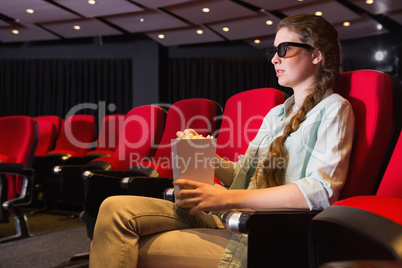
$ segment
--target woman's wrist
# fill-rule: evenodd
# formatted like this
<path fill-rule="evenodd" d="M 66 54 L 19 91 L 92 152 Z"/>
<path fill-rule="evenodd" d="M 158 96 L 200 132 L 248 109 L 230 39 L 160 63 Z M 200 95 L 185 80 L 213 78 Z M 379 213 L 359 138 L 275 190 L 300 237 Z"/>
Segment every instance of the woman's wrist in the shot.
<path fill-rule="evenodd" d="M 238 208 L 238 190 L 227 190 L 226 193 L 225 198 L 224 196 L 225 202 L 225 210 L 229 210 Z"/>

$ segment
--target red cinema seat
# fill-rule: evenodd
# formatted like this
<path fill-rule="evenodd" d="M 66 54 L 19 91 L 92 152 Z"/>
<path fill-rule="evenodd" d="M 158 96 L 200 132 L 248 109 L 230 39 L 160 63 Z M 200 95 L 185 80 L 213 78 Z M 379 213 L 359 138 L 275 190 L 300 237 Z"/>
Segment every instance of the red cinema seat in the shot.
<path fill-rule="evenodd" d="M 193 129 L 205 137 L 209 135 L 214 135 L 216 131 L 216 117 L 221 115 L 221 106 L 218 104 L 208 99 L 194 98 L 179 101 L 171 105 L 168 110 L 165 127 L 162 138 L 152 161 L 139 161 L 136 163 L 132 163 L 132 167 L 139 166 L 146 166 L 156 171 L 160 177 L 172 177 L 173 173 L 171 159 L 171 140 L 177 138 L 176 133 L 181 130 L 188 129 Z"/>
<path fill-rule="evenodd" d="M 246 91 L 235 94 L 226 101 L 222 117 L 222 120 L 217 139 L 217 148 L 216 153 L 223 158 L 232 161 L 237 161 L 239 155 L 244 154 L 249 144 L 254 138 L 257 133 L 266 114 L 274 107 L 284 102 L 285 98 L 283 93 L 277 89 L 269 88 L 260 88 Z"/>
<path fill-rule="evenodd" d="M 43 157 L 47 155 L 49 151 L 51 151 L 54 147 L 56 139 L 56 134 L 57 134 L 55 125 L 49 121 L 39 120 L 38 122 L 37 120 L 38 130 L 38 142 L 37 147 L 35 153 L 35 157 Z"/>
<path fill-rule="evenodd" d="M 54 157 L 50 156 L 54 162 L 51 163 L 57 164 L 53 168 L 54 174 L 49 174 L 48 176 L 53 178 L 54 183 L 59 184 L 60 193 L 59 200 L 64 203 L 76 204 L 84 202 L 84 192 L 82 178 L 83 167 L 92 160 L 104 156 L 110 156 L 114 154 L 119 141 L 120 133 L 123 127 L 124 119 L 124 114 L 113 114 L 104 116 L 101 122 L 100 129 L 95 149 L 87 151 L 84 156 L 75 156 L 67 157 L 62 154 L 62 161 Z M 64 159 L 65 156 L 68 159 Z"/>
<path fill-rule="evenodd" d="M 58 200 L 62 199 L 61 194 L 61 179 L 54 171 L 55 168 L 63 165 L 72 165 L 76 164 L 75 161 L 81 161 L 89 151 L 95 147 L 95 132 L 96 124 L 95 117 L 91 115 L 72 115 L 67 118 L 62 126 L 59 137 L 56 142 L 55 148 L 51 151 L 42 159 L 39 173 L 42 175 L 38 179 L 36 188 L 40 189 L 43 195 L 43 199 L 47 208 L 54 207 L 57 203 Z"/>
<path fill-rule="evenodd" d="M 122 130 L 125 116 L 124 114 L 110 114 L 112 115 L 107 115 L 103 118 L 100 129 L 97 141 L 96 142 L 96 147 L 93 151 L 89 151 L 84 155 L 87 156 L 94 157 L 109 156 L 113 155 L 119 142 L 120 132 Z"/>
<path fill-rule="evenodd" d="M 86 196 L 84 204 L 89 237 L 92 236 L 93 227 L 98 211 L 99 207 L 103 200 L 109 196 L 120 194 L 135 193 L 141 195 L 162 197 L 163 190 L 172 186 L 172 179 L 173 173 L 171 163 L 171 140 L 176 138 L 177 131 L 189 128 L 195 129 L 198 133 L 205 136 L 214 134 L 216 131 L 216 117 L 221 115 L 221 109 L 220 105 L 210 100 L 206 99 L 194 98 L 179 101 L 171 105 L 168 109 L 163 135 L 153 158 L 144 159 L 135 152 L 135 156 L 122 154 L 130 159 L 128 169 L 124 171 L 108 171 L 106 169 L 122 168 L 128 163 L 119 161 L 102 158 L 97 160 L 92 164 L 87 165 L 88 172 L 84 172 L 84 179 L 86 182 Z M 100 161 L 107 163 L 103 169 L 107 171 L 94 170 L 91 165 L 101 165 Z M 138 187 L 138 183 L 148 185 L 144 188 Z M 156 182 L 148 177 L 155 177 Z M 130 180 L 125 180 L 128 176 Z M 120 181 L 123 178 L 124 182 Z"/>
<path fill-rule="evenodd" d="M 389 151 L 394 148 L 400 129 L 399 116 L 397 112 L 395 102 L 399 101 L 397 91 L 398 84 L 393 83 L 393 79 L 387 74 L 372 70 L 360 70 L 343 73 L 333 90 L 348 100 L 352 105 L 355 117 L 355 131 L 354 144 L 352 149 L 349 168 L 346 182 L 340 194 L 340 199 L 361 195 L 368 195 L 374 193 L 379 179 L 381 179 L 384 166 L 389 162 Z M 270 256 L 268 264 L 274 267 L 308 267 L 309 258 L 308 245 L 308 232 L 311 219 L 319 213 L 319 211 L 300 210 L 271 210 L 257 213 L 245 212 L 231 212 L 226 221 L 231 222 L 230 228 L 235 232 L 243 232 L 248 234 L 248 267 L 259 267 L 267 264 L 267 260 L 264 256 L 265 252 L 274 252 Z M 292 259 L 288 257 L 289 252 L 293 252 Z"/>
<path fill-rule="evenodd" d="M 28 205 L 30 203 L 33 189 L 33 177 L 34 173 L 31 167 L 36 147 L 38 137 L 36 122 L 33 118 L 26 116 L 9 116 L 0 118 L 0 206 L 0 222 L 8 223 L 10 211 L 14 214 L 16 229 L 16 234 L 10 237 L 0 239 L 0 243 L 30 236 L 25 215 L 19 209 L 20 206 Z"/>
<path fill-rule="evenodd" d="M 318 267 L 323 264 L 329 262 L 368 260 L 395 260 L 402 261 L 402 144 L 402 135 L 400 135 L 398 142 L 395 148 L 380 185 L 375 195 L 368 195 L 356 196 L 344 199 L 337 202 L 319 214 L 312 220 L 310 228 L 310 258 L 311 267 Z M 353 262 L 347 262 L 353 267 Z"/>
<path fill-rule="evenodd" d="M 43 115 L 41 116 L 36 116 L 34 119 L 39 122 L 40 121 L 45 121 L 50 122 L 55 125 L 56 131 L 56 137 L 57 139 L 59 135 L 62 127 L 64 123 L 64 120 L 59 117 L 55 115 Z"/>
<path fill-rule="evenodd" d="M 358 88 L 372 101 L 370 106 L 359 109 L 368 115 L 370 109 L 376 113 L 381 109 L 380 102 L 374 102 L 379 98 L 384 99 L 389 109 L 393 109 L 393 114 L 383 114 L 379 118 L 373 117 L 371 125 L 382 128 L 378 133 L 371 133 L 366 131 L 365 138 L 361 143 L 357 143 L 355 147 L 365 143 L 382 143 L 380 150 L 365 153 L 358 155 L 361 159 L 360 164 L 351 162 L 351 169 L 360 167 L 364 169 L 363 173 L 356 173 L 348 177 L 349 190 L 358 189 L 354 194 L 344 195 L 342 199 L 323 211 L 312 219 L 309 230 L 309 254 L 311 267 L 318 267 L 327 262 L 363 259 L 401 259 L 402 255 L 401 247 L 402 243 L 402 209 L 402 182 L 401 178 L 402 140 L 400 135 L 401 125 L 401 98 L 402 88 L 400 82 L 385 74 L 373 71 L 361 71 L 361 78 L 362 82 Z M 380 178 L 380 185 L 377 191 L 363 190 L 369 185 L 374 185 L 371 179 L 372 175 L 370 168 L 376 167 L 375 173 L 381 163 L 386 164 L 385 174 L 379 172 Z M 371 84 L 376 85 L 381 83 L 388 86 L 382 86 L 380 91 L 371 92 L 367 91 Z M 394 134 L 390 136 L 380 132 L 385 128 L 389 128 L 392 124 Z M 378 76 L 378 80 L 370 82 L 368 74 Z M 386 93 L 391 89 L 393 89 L 393 96 Z M 388 147 L 388 154 L 383 153 Z M 387 157 L 392 154 L 392 158 Z"/>
<path fill-rule="evenodd" d="M 66 119 L 60 131 L 61 131 L 56 143 L 55 149 L 49 152 L 47 156 L 59 156 L 62 160 L 66 160 L 71 157 L 83 157 L 91 148 L 95 139 L 95 125 L 96 125 L 94 116 L 90 115 L 72 115 Z"/>
<path fill-rule="evenodd" d="M 162 136 L 164 125 L 165 110 L 163 108 L 153 105 L 144 105 L 131 109 L 124 118 L 124 122 L 119 137 L 119 141 L 114 152 L 111 156 L 105 156 L 94 159 L 86 165 L 85 170 L 109 170 L 120 171 L 127 170 L 130 166 L 130 162 L 132 158 L 137 159 L 145 159 L 153 157 Z"/>

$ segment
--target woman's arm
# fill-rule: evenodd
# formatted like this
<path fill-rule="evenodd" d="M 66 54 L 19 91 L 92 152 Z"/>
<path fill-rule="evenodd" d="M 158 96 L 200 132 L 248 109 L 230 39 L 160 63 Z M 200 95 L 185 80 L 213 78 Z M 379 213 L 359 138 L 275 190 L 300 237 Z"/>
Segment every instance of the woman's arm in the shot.
<path fill-rule="evenodd" d="M 354 136 L 354 117 L 352 108 L 348 102 L 342 101 L 333 101 L 326 105 L 322 113 L 322 119 L 316 133 L 317 137 L 314 147 L 306 146 L 306 149 L 312 153 L 305 170 L 304 178 L 297 180 L 294 182 L 299 188 L 305 197 L 311 209 L 323 209 L 337 201 L 341 190 L 346 180 L 348 171 Z M 300 130 L 308 135 L 308 124 Z"/>
<path fill-rule="evenodd" d="M 293 184 L 284 185 L 270 188 L 250 190 L 228 190 L 219 185 L 209 185 L 204 183 L 196 182 L 189 180 L 177 180 L 174 184 L 182 189 L 175 197 L 181 200 L 177 202 L 177 207 L 192 207 L 189 213 L 194 214 L 200 211 L 224 211 L 234 209 L 238 209 L 251 208 L 255 209 L 280 208 L 295 208 L 308 209 L 309 207 L 305 198 L 297 185 Z"/>

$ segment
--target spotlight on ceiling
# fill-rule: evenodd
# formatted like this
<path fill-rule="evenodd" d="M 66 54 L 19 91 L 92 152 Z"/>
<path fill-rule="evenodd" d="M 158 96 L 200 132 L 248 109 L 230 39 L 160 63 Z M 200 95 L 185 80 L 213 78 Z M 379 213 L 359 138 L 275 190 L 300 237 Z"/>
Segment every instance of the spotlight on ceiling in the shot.
<path fill-rule="evenodd" d="M 383 61 L 387 54 L 387 51 L 377 51 L 374 56 L 377 61 Z"/>

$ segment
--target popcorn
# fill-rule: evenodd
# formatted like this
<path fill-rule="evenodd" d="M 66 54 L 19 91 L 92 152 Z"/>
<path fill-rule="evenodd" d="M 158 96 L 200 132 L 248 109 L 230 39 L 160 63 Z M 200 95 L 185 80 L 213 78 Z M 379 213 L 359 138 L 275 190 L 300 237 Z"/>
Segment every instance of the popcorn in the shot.
<path fill-rule="evenodd" d="M 213 139 L 213 136 L 209 135 L 207 137 L 203 137 L 203 135 L 201 134 L 196 133 L 198 134 L 196 134 L 190 133 L 186 135 L 181 131 L 179 131 L 175 134 L 177 135 L 177 139 Z"/>

